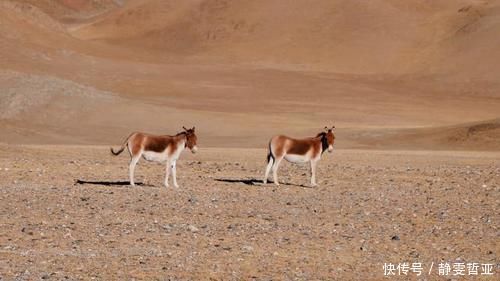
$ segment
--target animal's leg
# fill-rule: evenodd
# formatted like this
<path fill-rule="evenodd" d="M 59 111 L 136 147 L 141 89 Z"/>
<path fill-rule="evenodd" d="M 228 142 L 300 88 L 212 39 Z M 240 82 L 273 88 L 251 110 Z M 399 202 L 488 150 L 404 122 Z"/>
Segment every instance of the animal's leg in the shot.
<path fill-rule="evenodd" d="M 171 162 L 172 161 L 168 160 L 166 165 L 165 172 L 166 172 L 164 184 L 165 187 L 169 187 L 169 183 L 168 183 L 170 171 L 171 169 Z"/>
<path fill-rule="evenodd" d="M 133 155 L 131 158 L 129 165 L 129 173 L 130 185 L 135 187 L 134 178 L 135 167 L 139 160 L 141 156 L 141 155 L 139 152 L 137 155 Z"/>
<path fill-rule="evenodd" d="M 273 158 L 270 158 L 266 168 L 265 175 L 264 180 L 263 178 L 263 183 L 266 184 L 268 179 L 268 177 L 274 162 Z"/>
<path fill-rule="evenodd" d="M 176 174 L 176 161 L 172 161 L 171 166 L 172 173 L 173 179 L 173 184 L 175 188 L 178 188 L 179 187 L 177 183 Z"/>
<path fill-rule="evenodd" d="M 274 184 L 278 186 L 279 186 L 278 176 L 277 174 L 278 168 L 280 163 L 283 158 L 283 155 L 282 157 L 276 158 L 272 167 L 273 175 Z"/>
<path fill-rule="evenodd" d="M 311 186 L 313 187 L 317 186 L 316 179 L 316 168 L 317 162 L 316 160 L 312 160 L 310 161 L 311 167 Z"/>

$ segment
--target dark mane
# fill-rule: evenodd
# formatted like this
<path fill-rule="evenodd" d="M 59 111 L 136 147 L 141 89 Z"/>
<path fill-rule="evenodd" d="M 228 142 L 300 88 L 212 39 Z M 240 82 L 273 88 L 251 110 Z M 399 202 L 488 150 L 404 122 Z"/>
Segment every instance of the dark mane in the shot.
<path fill-rule="evenodd" d="M 317 134 L 316 138 L 321 138 L 322 148 L 322 154 L 327 150 L 329 145 L 328 143 L 327 136 L 326 138 L 327 133 L 325 132 L 321 132 Z"/>
<path fill-rule="evenodd" d="M 325 132 L 321 132 L 317 134 L 316 137 L 316 138 L 321 137 L 327 136 L 326 135 L 326 133 Z"/>

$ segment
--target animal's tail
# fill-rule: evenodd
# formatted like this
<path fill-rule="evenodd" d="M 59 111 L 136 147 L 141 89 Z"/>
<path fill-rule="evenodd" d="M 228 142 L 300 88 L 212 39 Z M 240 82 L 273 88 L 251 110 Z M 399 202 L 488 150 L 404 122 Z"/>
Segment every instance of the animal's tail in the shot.
<path fill-rule="evenodd" d="M 269 163 L 271 160 L 271 158 L 274 163 L 275 159 L 275 158 L 272 152 L 271 143 L 270 141 L 269 146 L 269 151 L 267 157 L 267 162 Z"/>
<path fill-rule="evenodd" d="M 119 149 L 120 150 L 116 151 L 111 147 L 110 148 L 111 153 L 116 156 L 122 153 L 126 147 L 127 144 L 129 139 L 132 135 L 132 133 L 125 141 Z"/>
<path fill-rule="evenodd" d="M 114 150 L 111 146 L 110 149 L 111 153 L 116 156 L 123 152 L 125 148 L 125 146 L 121 146 L 119 150 L 118 151 L 114 151 Z"/>

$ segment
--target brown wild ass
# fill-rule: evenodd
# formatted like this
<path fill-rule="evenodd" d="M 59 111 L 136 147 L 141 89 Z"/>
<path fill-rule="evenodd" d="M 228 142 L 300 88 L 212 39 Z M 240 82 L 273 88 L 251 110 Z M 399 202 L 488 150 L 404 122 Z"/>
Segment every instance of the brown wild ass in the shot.
<path fill-rule="evenodd" d="M 135 167 L 141 156 L 147 161 L 166 162 L 166 175 L 164 185 L 168 187 L 169 174 L 172 173 L 173 179 L 173 185 L 178 188 L 176 177 L 176 162 L 184 148 L 189 148 L 195 154 L 197 150 L 197 137 L 195 134 L 195 127 L 189 129 L 183 128 L 185 130 L 173 136 L 165 135 L 160 136 L 147 134 L 138 132 L 132 133 L 126 140 L 118 151 L 114 151 L 111 147 L 111 151 L 113 155 L 118 155 L 127 147 L 131 157 L 129 168 L 130 185 L 134 186 L 134 173 Z"/>
<path fill-rule="evenodd" d="M 305 162 L 310 161 L 311 169 L 311 185 L 316 187 L 316 166 L 324 151 L 332 152 L 335 137 L 333 133 L 335 126 L 331 128 L 325 127 L 325 131 L 318 134 L 314 137 L 303 139 L 294 139 L 282 135 L 274 136 L 270 141 L 269 146 L 269 150 L 267 158 L 268 164 L 266 168 L 265 175 L 263 183 L 266 184 L 271 169 L 272 169 L 274 182 L 277 185 L 279 185 L 277 173 L 280 162 L 283 158 L 292 163 Z"/>

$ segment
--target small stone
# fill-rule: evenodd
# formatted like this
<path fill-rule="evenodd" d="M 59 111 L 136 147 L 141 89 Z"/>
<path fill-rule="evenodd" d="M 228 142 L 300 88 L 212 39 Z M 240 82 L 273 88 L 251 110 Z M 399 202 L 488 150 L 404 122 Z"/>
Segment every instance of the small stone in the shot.
<path fill-rule="evenodd" d="M 188 228 L 188 230 L 194 233 L 199 231 L 200 230 L 196 227 L 192 225 L 189 225 Z"/>
<path fill-rule="evenodd" d="M 417 251 L 413 250 L 409 253 L 409 256 L 416 259 L 420 257 L 419 253 Z"/>
<path fill-rule="evenodd" d="M 396 235 L 395 235 L 391 237 L 391 240 L 395 241 L 399 241 L 400 239 L 400 237 Z"/>
<path fill-rule="evenodd" d="M 251 246 L 246 245 L 242 247 L 242 250 L 246 252 L 251 252 L 255 249 Z"/>

